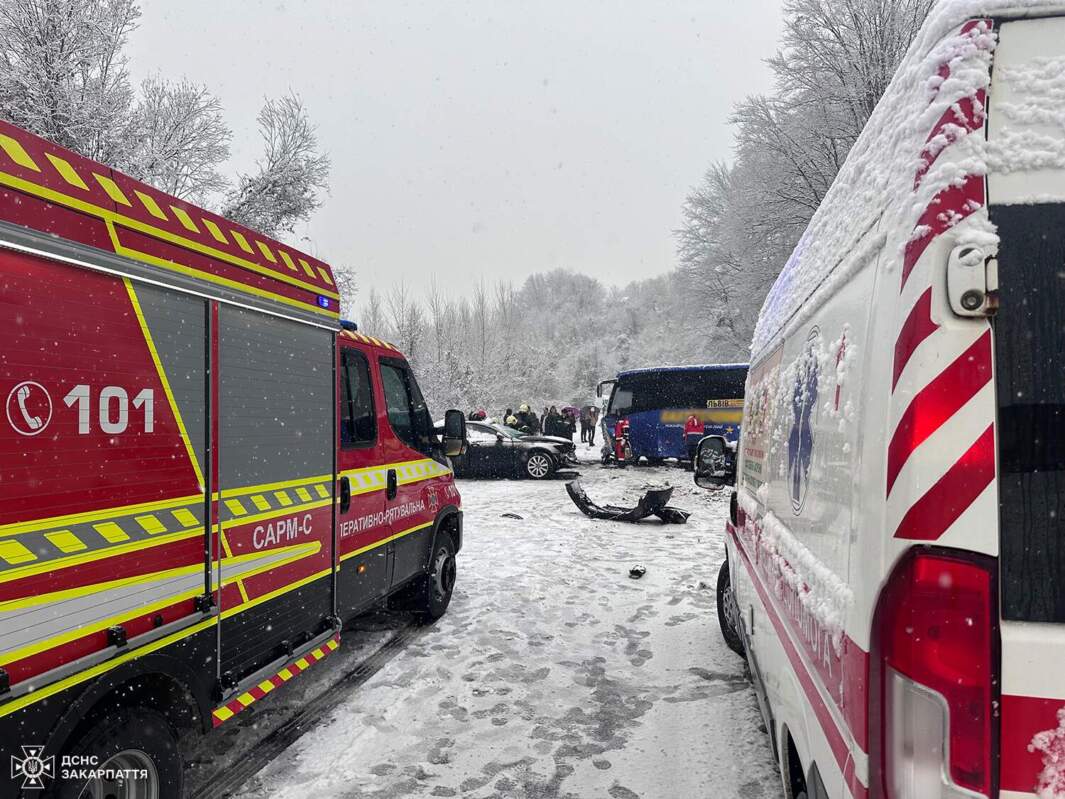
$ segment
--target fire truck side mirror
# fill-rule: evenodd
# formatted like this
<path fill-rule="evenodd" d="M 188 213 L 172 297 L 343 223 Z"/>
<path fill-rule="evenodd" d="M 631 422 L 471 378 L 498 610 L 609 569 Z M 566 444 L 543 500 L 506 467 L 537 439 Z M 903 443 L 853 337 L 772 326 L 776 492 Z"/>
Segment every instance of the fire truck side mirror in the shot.
<path fill-rule="evenodd" d="M 455 457 L 463 454 L 466 448 L 467 442 L 466 421 L 462 411 L 452 409 L 445 412 L 443 442 L 446 456 Z"/>

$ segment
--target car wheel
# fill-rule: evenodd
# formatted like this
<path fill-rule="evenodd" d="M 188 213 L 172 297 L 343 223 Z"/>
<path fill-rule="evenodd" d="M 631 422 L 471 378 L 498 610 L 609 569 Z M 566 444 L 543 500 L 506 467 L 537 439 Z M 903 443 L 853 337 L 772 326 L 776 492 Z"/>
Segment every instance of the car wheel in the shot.
<path fill-rule="evenodd" d="M 183 763 L 176 738 L 165 718 L 157 712 L 144 708 L 133 708 L 108 715 L 82 735 L 64 754 L 84 759 L 77 762 L 95 763 L 92 769 L 102 776 L 86 780 L 67 780 L 59 786 L 58 796 L 64 799 L 177 799 L 183 795 Z M 115 779 L 104 779 L 112 774 Z"/>
<path fill-rule="evenodd" d="M 554 465 L 551 457 L 546 453 L 538 451 L 534 451 L 527 458 L 525 464 L 525 471 L 528 477 L 532 479 L 541 480 L 547 478 L 552 472 Z"/>
<path fill-rule="evenodd" d="M 717 609 L 720 629 L 727 646 L 738 655 L 745 658 L 745 653 L 742 640 L 738 631 L 739 617 L 738 605 L 731 584 L 728 560 L 722 563 L 718 576 L 716 593 L 717 597 Z"/>

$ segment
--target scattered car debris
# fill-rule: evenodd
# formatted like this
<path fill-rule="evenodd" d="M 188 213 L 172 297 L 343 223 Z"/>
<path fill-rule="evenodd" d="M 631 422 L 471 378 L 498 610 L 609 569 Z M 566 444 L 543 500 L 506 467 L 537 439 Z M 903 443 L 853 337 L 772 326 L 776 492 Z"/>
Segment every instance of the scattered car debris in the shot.
<path fill-rule="evenodd" d="M 673 486 L 649 488 L 635 506 L 629 508 L 612 505 L 599 506 L 589 499 L 578 478 L 566 483 L 567 492 L 571 499 L 584 514 L 592 518 L 616 521 L 637 522 L 652 516 L 657 516 L 663 523 L 680 524 L 687 523 L 690 512 L 667 505 L 673 493 Z"/>
<path fill-rule="evenodd" d="M 640 579 L 646 572 L 646 567 L 639 565 L 634 565 L 629 571 L 630 578 L 635 579 Z"/>
<path fill-rule="evenodd" d="M 525 518 L 518 514 L 510 512 L 506 512 L 502 514 L 501 513 L 501 517 L 511 519 L 522 520 Z"/>

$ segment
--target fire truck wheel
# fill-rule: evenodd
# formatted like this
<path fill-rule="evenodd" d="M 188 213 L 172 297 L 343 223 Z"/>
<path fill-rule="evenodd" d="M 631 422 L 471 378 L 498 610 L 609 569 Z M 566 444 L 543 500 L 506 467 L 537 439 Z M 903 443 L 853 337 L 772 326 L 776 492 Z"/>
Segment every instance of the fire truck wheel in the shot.
<path fill-rule="evenodd" d="M 66 750 L 64 754 L 77 758 L 74 768 L 97 773 L 87 775 L 86 779 L 63 780 L 58 795 L 60 799 L 178 799 L 183 796 L 183 763 L 176 738 L 165 718 L 160 714 L 144 708 L 133 708 L 113 712 L 99 721 Z"/>
<path fill-rule="evenodd" d="M 454 543 L 449 533 L 441 532 L 436 539 L 429 573 L 421 579 L 415 594 L 415 600 L 412 609 L 422 624 L 431 624 L 444 615 L 450 603 L 457 576 L 457 563 Z"/>
<path fill-rule="evenodd" d="M 737 620 L 738 608 L 731 584 L 728 560 L 722 563 L 718 576 L 716 593 L 717 597 L 717 609 L 720 629 L 727 646 L 738 655 L 745 657 L 743 644 L 737 628 Z"/>

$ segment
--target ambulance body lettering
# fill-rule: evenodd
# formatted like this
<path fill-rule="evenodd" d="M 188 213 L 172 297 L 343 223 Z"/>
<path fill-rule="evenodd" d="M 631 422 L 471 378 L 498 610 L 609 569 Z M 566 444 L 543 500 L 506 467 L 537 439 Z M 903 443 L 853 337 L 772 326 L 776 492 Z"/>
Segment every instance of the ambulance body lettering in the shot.
<path fill-rule="evenodd" d="M 739 451 L 737 490 L 719 588 L 725 637 L 747 656 L 788 796 L 913 798 L 1057 796 L 1065 787 L 1061 758 L 1065 729 L 1065 574 L 1062 410 L 1065 406 L 1065 337 L 1061 265 L 1065 260 L 1065 161 L 1043 156 L 1065 151 L 1065 130 L 1052 117 L 1055 84 L 1065 70 L 1065 5 L 1051 3 L 942 3 L 933 10 L 763 307 L 755 333 Z"/>
<path fill-rule="evenodd" d="M 80 776 L 62 764 L 153 761 L 146 771 L 161 797 L 181 795 L 181 762 L 174 743 L 185 731 L 215 727 L 337 648 L 342 621 L 399 591 L 413 610 L 433 619 L 447 609 L 461 537 L 460 502 L 444 452 L 408 366 L 396 348 L 338 321 L 338 296 L 328 265 L 0 122 L 0 402 L 0 618 L 0 755 L 13 776 L 0 778 L 0 796 L 34 795 Z M 405 406 L 382 382 L 382 364 L 403 377 Z"/>

